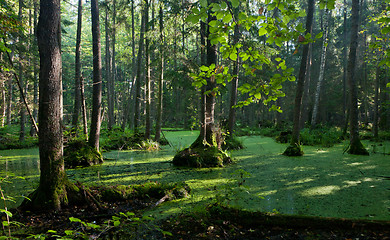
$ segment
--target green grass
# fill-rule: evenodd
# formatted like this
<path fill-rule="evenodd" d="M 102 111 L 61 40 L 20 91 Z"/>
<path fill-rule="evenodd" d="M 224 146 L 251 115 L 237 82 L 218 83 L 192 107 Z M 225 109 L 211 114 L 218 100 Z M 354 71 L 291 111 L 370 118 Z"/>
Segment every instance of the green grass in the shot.
<path fill-rule="evenodd" d="M 379 176 L 389 176 L 390 168 L 389 157 L 382 154 L 372 154 L 368 156 L 356 156 L 343 154 L 343 149 L 347 146 L 347 142 L 340 143 L 330 148 L 324 148 L 317 146 L 303 146 L 305 155 L 301 157 L 288 157 L 281 155 L 288 145 L 276 143 L 272 138 L 258 136 L 240 137 L 246 149 L 231 152 L 236 163 L 223 168 L 194 169 L 175 167 L 171 164 L 172 159 L 177 150 L 187 147 L 195 140 L 199 133 L 188 131 L 168 132 L 164 133 L 173 146 L 163 146 L 161 151 L 152 152 L 136 151 L 115 151 L 104 153 L 104 157 L 113 160 L 105 161 L 104 165 L 66 171 L 69 178 L 88 184 L 115 184 L 142 184 L 146 182 L 159 182 L 164 183 L 185 182 L 192 188 L 191 197 L 172 201 L 163 204 L 157 208 L 146 213 L 162 218 L 171 215 L 191 211 L 195 209 L 202 209 L 211 202 L 222 201 L 227 204 L 251 211 L 263 211 L 314 216 L 390 220 L 389 183 Z M 19 170 L 16 174 L 23 174 L 30 180 L 18 183 L 17 195 L 24 191 L 26 195 L 31 188 L 31 183 L 38 183 L 37 156 L 37 149 L 30 150 L 0 151 L 0 168 L 3 169 L 7 161 L 9 171 L 12 171 L 11 164 L 25 164 L 26 172 Z M 390 142 L 383 142 L 381 146 L 375 143 L 376 152 L 390 152 Z M 372 142 L 362 141 L 371 152 L 374 147 Z M 11 188 L 5 187 L 9 196 L 16 193 Z M 35 168 L 34 172 L 30 172 L 31 168 Z"/>

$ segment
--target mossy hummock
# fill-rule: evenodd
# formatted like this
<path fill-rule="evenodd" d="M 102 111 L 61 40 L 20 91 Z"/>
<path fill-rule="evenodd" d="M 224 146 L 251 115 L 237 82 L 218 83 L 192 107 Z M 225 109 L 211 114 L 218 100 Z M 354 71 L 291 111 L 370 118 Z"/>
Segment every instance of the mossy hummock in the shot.
<path fill-rule="evenodd" d="M 300 145 L 298 144 L 292 144 L 287 147 L 287 148 L 283 153 L 283 155 L 288 156 L 303 156 L 304 153 Z"/>
<path fill-rule="evenodd" d="M 69 169 L 69 168 L 84 167 L 92 166 L 94 165 L 103 163 L 103 159 L 102 154 L 93 147 L 89 145 L 86 141 L 82 140 L 76 140 L 68 143 L 64 149 L 64 157 L 65 167 Z"/>

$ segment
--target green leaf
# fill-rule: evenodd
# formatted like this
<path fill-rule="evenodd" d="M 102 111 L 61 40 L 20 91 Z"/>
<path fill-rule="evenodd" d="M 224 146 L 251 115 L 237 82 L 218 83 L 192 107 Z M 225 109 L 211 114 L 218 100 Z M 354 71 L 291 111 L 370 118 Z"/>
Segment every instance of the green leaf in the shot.
<path fill-rule="evenodd" d="M 67 236 L 72 235 L 73 235 L 74 231 L 72 230 L 66 230 L 64 231 Z"/>
<path fill-rule="evenodd" d="M 260 37 L 261 36 L 262 36 L 266 34 L 267 32 L 267 30 L 263 27 L 264 28 L 260 28 L 258 33 Z"/>
<path fill-rule="evenodd" d="M 223 21 L 225 23 L 229 23 L 232 19 L 232 18 L 231 14 L 228 14 L 224 16 Z"/>
<path fill-rule="evenodd" d="M 234 61 L 238 60 L 237 59 L 237 54 L 235 53 L 231 53 L 229 56 L 230 59 Z"/>
<path fill-rule="evenodd" d="M 80 219 L 72 217 L 71 217 L 68 219 L 72 222 L 82 222 Z"/>
<path fill-rule="evenodd" d="M 324 37 L 323 36 L 323 32 L 318 33 L 315 37 L 317 39 Z"/>
<path fill-rule="evenodd" d="M 257 94 L 256 92 L 253 96 L 258 99 L 261 99 L 261 94 L 259 91 Z"/>
<path fill-rule="evenodd" d="M 233 8 L 237 8 L 239 5 L 240 1 L 238 0 L 231 0 L 231 1 Z"/>
<path fill-rule="evenodd" d="M 5 213 L 8 217 L 12 217 L 13 216 L 12 213 L 4 209 L 0 209 L 0 213 L 1 212 Z"/>
<path fill-rule="evenodd" d="M 120 225 L 120 221 L 116 220 L 118 221 L 114 221 L 114 227 L 118 227 Z"/>
<path fill-rule="evenodd" d="M 385 86 L 390 88 L 390 83 L 386 83 L 388 84 Z"/>
<path fill-rule="evenodd" d="M 209 25 L 212 27 L 214 27 L 220 23 L 216 20 L 213 20 L 209 22 Z"/>
<path fill-rule="evenodd" d="M 200 70 L 205 72 L 209 70 L 209 67 L 202 65 L 200 68 Z"/>
<path fill-rule="evenodd" d="M 207 8 L 208 4 L 207 5 L 207 0 L 199 0 L 200 5 L 204 8 Z"/>

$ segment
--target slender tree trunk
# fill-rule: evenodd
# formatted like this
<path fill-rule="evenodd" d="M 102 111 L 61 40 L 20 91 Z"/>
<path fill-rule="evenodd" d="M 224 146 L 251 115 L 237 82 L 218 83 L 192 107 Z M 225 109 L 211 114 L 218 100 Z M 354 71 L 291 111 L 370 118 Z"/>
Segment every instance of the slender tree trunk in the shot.
<path fill-rule="evenodd" d="M 381 71 L 381 67 L 377 66 L 376 69 L 375 89 L 374 102 L 374 110 L 373 129 L 373 135 L 375 139 L 377 139 L 379 135 L 379 99 L 380 89 Z"/>
<path fill-rule="evenodd" d="M 234 107 L 237 103 L 237 98 L 238 90 L 237 92 L 239 78 L 240 60 L 239 54 L 239 50 L 237 50 L 237 60 L 234 62 L 233 67 L 233 75 L 235 76 L 232 81 L 231 89 L 230 104 L 229 108 L 228 129 L 230 137 L 232 137 L 234 132 L 234 127 L 236 120 L 236 108 Z M 237 23 L 234 30 L 234 34 L 233 45 L 236 45 L 238 42 L 240 37 L 239 26 Z M 238 7 L 237 9 L 237 13 L 239 11 Z"/>
<path fill-rule="evenodd" d="M 346 81 L 347 69 L 347 5 L 346 0 L 344 0 L 343 19 L 343 37 L 344 41 L 343 48 L 343 93 L 343 111 L 345 124 L 343 125 L 347 125 L 348 124 L 347 103 L 347 90 L 346 86 L 347 80 Z"/>
<path fill-rule="evenodd" d="M 150 54 L 149 50 L 150 40 L 148 36 L 147 36 L 149 29 L 149 4 L 148 0 L 145 0 L 145 32 L 146 37 L 145 38 L 145 50 L 146 68 L 146 72 L 145 93 L 145 139 L 150 139 L 151 131 L 151 117 L 150 113 L 151 97 L 151 79 L 150 58 Z"/>
<path fill-rule="evenodd" d="M 206 86 L 202 86 L 201 89 L 201 93 L 200 114 L 200 125 L 201 123 L 200 130 L 200 138 L 204 140 L 206 133 L 206 119 L 205 114 L 206 110 L 205 93 Z M 206 37 L 207 39 L 206 33 L 206 29 L 207 27 L 205 22 L 201 21 L 200 24 L 200 33 L 201 41 L 200 39 L 201 45 L 201 65 L 205 65 L 207 64 L 206 51 Z"/>
<path fill-rule="evenodd" d="M 5 83 L 2 79 L 0 83 L 1 84 L 0 88 L 1 88 L 1 119 L 1 127 L 4 127 L 5 122 L 6 110 L 6 98 Z M 0 54 L 1 55 L 1 52 Z M 1 60 L 1 57 L 0 58 Z"/>
<path fill-rule="evenodd" d="M 84 79 L 81 75 L 80 80 L 80 91 L 81 107 L 83 123 L 83 128 L 85 137 L 88 142 L 88 126 L 87 122 L 88 120 L 87 115 L 87 111 L 85 98 L 84 89 Z"/>
<path fill-rule="evenodd" d="M 111 96 L 108 108 L 109 123 L 110 129 L 116 124 L 115 121 L 115 108 L 116 96 L 115 91 L 116 71 L 116 59 L 115 61 L 116 55 L 116 46 L 115 48 L 116 42 L 116 0 L 113 0 L 113 11 L 112 22 L 113 26 L 112 27 L 112 50 L 111 71 L 111 81 L 109 82 L 110 86 L 110 91 L 109 95 L 111 95 Z"/>
<path fill-rule="evenodd" d="M 312 48 L 312 43 L 309 43 L 309 55 L 307 60 L 307 64 L 305 80 L 303 97 L 302 110 L 301 108 L 302 114 L 301 112 L 300 127 L 301 129 L 305 127 L 305 123 L 308 121 L 309 115 L 309 105 L 311 101 L 310 94 L 311 75 L 312 63 L 312 57 L 313 53 Z"/>
<path fill-rule="evenodd" d="M 164 27 L 163 22 L 164 24 L 163 11 L 163 5 L 164 4 L 160 3 L 159 17 L 160 31 L 160 64 L 159 68 L 160 72 L 158 84 L 158 102 L 157 111 L 156 124 L 156 128 L 155 141 L 158 142 L 160 141 L 161 130 L 162 124 L 163 102 L 163 92 L 164 70 Z"/>
<path fill-rule="evenodd" d="M 13 90 L 12 77 L 11 75 L 7 81 L 7 87 L 8 91 L 7 100 L 6 121 L 7 126 L 11 126 L 12 120 L 12 107 L 13 107 L 12 103 L 13 95 Z"/>
<path fill-rule="evenodd" d="M 110 34 L 108 10 L 108 0 L 106 0 L 105 17 L 105 79 L 107 86 L 107 91 L 108 113 L 108 129 L 111 130 L 113 125 L 113 117 L 111 114 L 115 113 L 114 112 L 111 104 L 113 103 L 112 99 L 114 98 L 113 93 L 111 88 L 112 86 L 111 81 L 112 83 L 112 69 L 111 65 L 110 38 Z"/>
<path fill-rule="evenodd" d="M 38 89 L 39 85 L 38 78 L 38 67 L 37 69 L 38 61 L 36 55 L 35 48 L 33 47 L 33 68 L 33 72 L 34 76 L 33 81 L 33 117 L 36 123 L 38 121 L 37 116 L 38 118 Z M 34 29 L 33 46 L 36 46 L 37 44 L 36 34 L 37 30 L 37 18 L 38 6 L 37 0 L 34 0 L 33 5 L 34 3 L 34 17 L 33 15 L 34 20 L 33 27 Z M 36 130 L 34 126 L 31 126 L 30 133 L 31 136 L 35 136 L 37 134 Z"/>
<path fill-rule="evenodd" d="M 25 86 L 23 76 L 23 72 L 24 70 L 23 66 L 24 56 L 22 47 L 23 37 L 23 31 L 21 30 L 20 29 L 18 38 L 19 48 L 19 80 L 21 87 L 21 91 L 24 91 Z M 19 104 L 20 110 L 19 109 L 20 119 L 20 128 L 19 141 L 22 142 L 25 140 L 25 114 L 24 103 L 22 94 L 21 92 L 19 100 Z M 23 0 L 19 0 L 19 12 L 18 16 L 20 21 L 23 22 L 22 15 L 23 15 L 22 10 L 23 12 Z"/>
<path fill-rule="evenodd" d="M 91 7 L 92 27 L 93 49 L 93 86 L 92 107 L 91 126 L 90 131 L 89 144 L 99 150 L 99 143 L 101 122 L 102 86 L 102 80 L 101 57 L 101 47 L 100 36 L 99 15 L 98 0 L 91 0 Z"/>
<path fill-rule="evenodd" d="M 319 76 L 316 88 L 314 103 L 312 116 L 311 123 L 311 127 L 315 127 L 317 123 L 318 113 L 320 98 L 321 93 L 322 85 L 324 78 L 325 69 L 326 57 L 328 41 L 328 34 L 329 22 L 332 14 L 330 10 L 326 8 L 325 13 L 325 20 L 323 26 L 323 42 L 321 54 L 321 58 Z"/>
<path fill-rule="evenodd" d="M 142 63 L 142 59 L 144 44 L 145 21 L 145 15 L 147 14 L 144 8 L 142 12 L 141 24 L 140 37 L 139 42 L 139 46 L 137 58 L 137 72 L 135 92 L 135 97 L 134 118 L 134 131 L 138 133 L 138 127 L 140 120 L 140 113 L 141 93 L 141 80 L 142 70 L 144 69 L 141 69 Z"/>
<path fill-rule="evenodd" d="M 352 20 L 349 57 L 347 69 L 347 80 L 349 88 L 349 102 L 350 116 L 349 120 L 350 124 L 350 145 L 348 153 L 352 154 L 363 155 L 368 155 L 367 150 L 363 146 L 360 141 L 359 135 L 358 114 L 358 105 L 357 90 L 355 73 L 356 55 L 358 44 L 359 4 L 359 0 L 352 0 L 352 14 L 351 18 Z"/>
<path fill-rule="evenodd" d="M 301 62 L 296 91 L 294 110 L 293 126 L 292 137 L 290 145 L 293 147 L 298 147 L 299 143 L 300 125 L 300 118 L 301 114 L 300 114 L 302 102 L 302 98 L 304 86 L 305 76 L 307 65 L 307 61 L 309 49 L 309 44 L 305 44 L 303 47 L 303 51 L 302 55 Z M 314 8 L 315 3 L 314 0 L 308 0 L 308 7 L 306 23 L 306 33 L 312 33 L 312 28 Z M 292 155 L 301 155 L 304 153 L 300 149 L 297 153 Z M 286 150 L 284 155 L 289 155 Z"/>
<path fill-rule="evenodd" d="M 83 4 L 82 0 L 78 0 L 78 16 L 77 21 L 76 40 L 75 61 L 75 89 L 74 106 L 72 119 L 72 123 L 73 131 L 77 132 L 78 121 L 79 119 L 79 115 L 81 107 L 81 90 L 80 86 L 81 74 L 81 64 L 80 57 L 81 41 L 82 19 L 82 12 Z"/>

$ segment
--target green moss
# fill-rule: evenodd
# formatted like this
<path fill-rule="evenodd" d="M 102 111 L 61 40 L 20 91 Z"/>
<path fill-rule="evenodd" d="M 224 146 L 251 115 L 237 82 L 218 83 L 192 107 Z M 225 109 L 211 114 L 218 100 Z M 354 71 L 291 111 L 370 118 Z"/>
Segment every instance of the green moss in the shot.
<path fill-rule="evenodd" d="M 293 145 L 289 145 L 287 148 L 283 153 L 283 155 L 288 156 L 302 156 L 304 153 L 300 145 L 298 144 L 291 144 Z"/>
<path fill-rule="evenodd" d="M 103 143 L 102 141 L 102 149 L 107 151 L 114 150 L 126 150 L 137 149 L 141 147 L 143 140 L 144 142 L 145 137 L 143 133 L 135 133 L 125 132 L 118 130 L 110 132 L 110 133 L 107 138 Z"/>
<path fill-rule="evenodd" d="M 64 157 L 65 167 L 67 168 L 86 167 L 94 165 L 103 163 L 103 159 L 101 153 L 99 152 L 94 148 L 89 145 L 86 141 L 82 140 L 75 140 L 70 142 L 65 146 L 64 151 Z"/>
<path fill-rule="evenodd" d="M 365 148 L 359 139 L 358 139 L 351 143 L 347 151 L 349 154 L 358 155 L 369 155 L 369 153 Z"/>
<path fill-rule="evenodd" d="M 192 146 L 181 151 L 177 153 L 173 159 L 173 164 L 177 166 L 183 166 L 200 168 L 207 167 L 221 167 L 232 162 L 231 158 L 226 153 L 214 146 L 203 145 L 203 146 L 193 148 Z"/>
<path fill-rule="evenodd" d="M 244 147 L 244 146 L 241 140 L 240 140 L 234 136 L 229 136 L 231 135 L 227 136 L 222 146 L 222 149 L 227 150 L 236 150 L 243 149 Z"/>

